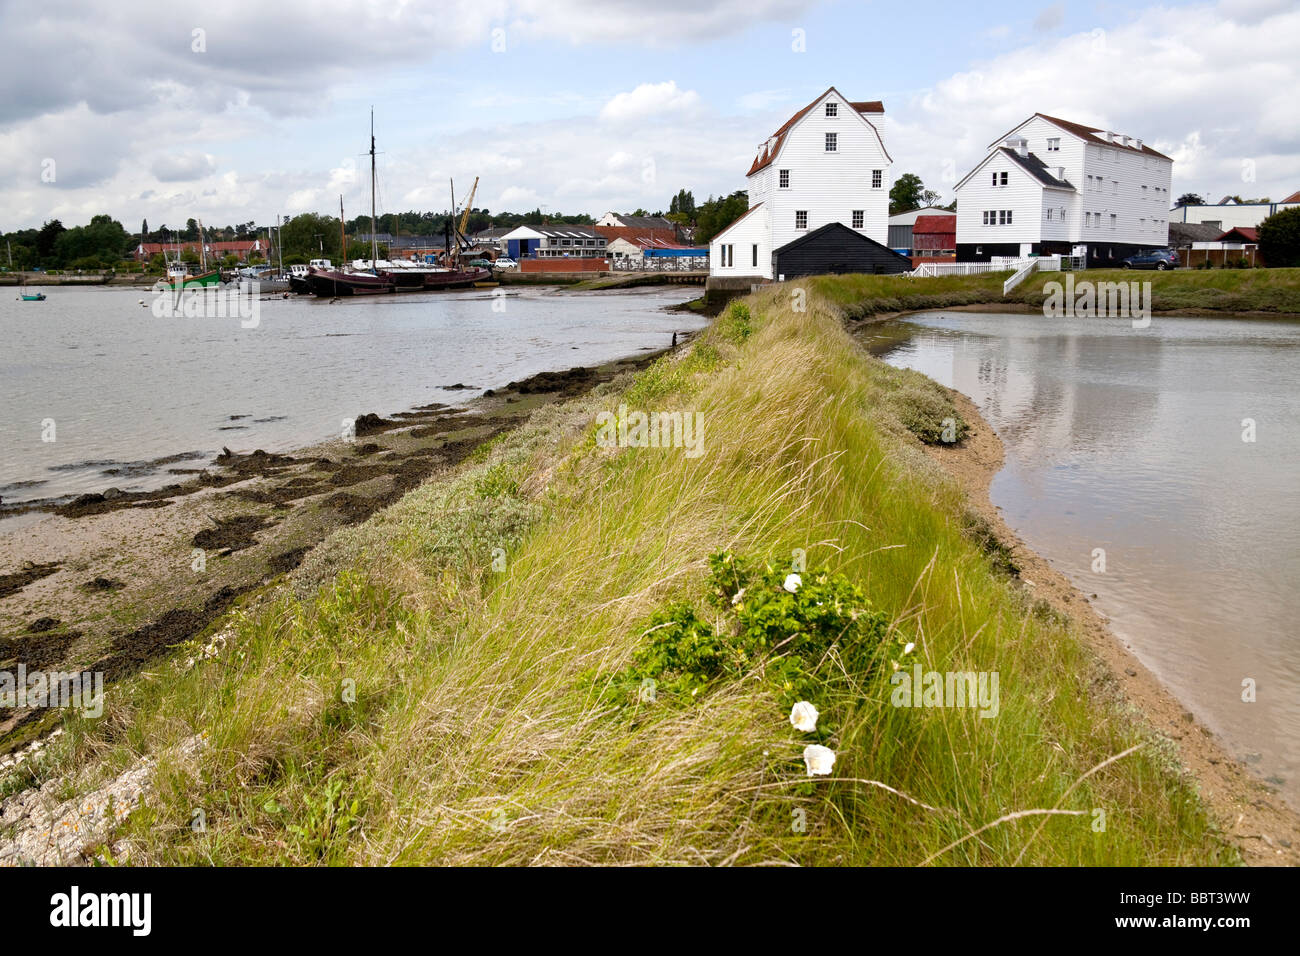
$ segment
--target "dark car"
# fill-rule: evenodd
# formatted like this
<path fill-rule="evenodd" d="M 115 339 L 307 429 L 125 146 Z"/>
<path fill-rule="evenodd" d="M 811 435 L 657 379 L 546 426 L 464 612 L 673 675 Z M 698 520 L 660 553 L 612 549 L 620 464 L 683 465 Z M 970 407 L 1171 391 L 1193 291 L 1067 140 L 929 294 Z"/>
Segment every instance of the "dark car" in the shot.
<path fill-rule="evenodd" d="M 1179 258 L 1175 252 L 1169 249 L 1155 249 L 1128 257 L 1121 261 L 1121 269 L 1148 269 L 1164 270 L 1176 268 L 1179 264 Z"/>

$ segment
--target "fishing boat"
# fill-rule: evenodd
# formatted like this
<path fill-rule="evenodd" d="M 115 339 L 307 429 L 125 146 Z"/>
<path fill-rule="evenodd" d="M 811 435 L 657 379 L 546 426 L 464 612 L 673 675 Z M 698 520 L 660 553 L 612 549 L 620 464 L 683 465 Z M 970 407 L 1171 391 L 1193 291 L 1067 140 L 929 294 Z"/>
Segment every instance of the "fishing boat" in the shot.
<path fill-rule="evenodd" d="M 470 287 L 476 282 L 490 278 L 490 271 L 485 269 L 462 269 L 459 263 L 460 241 L 448 253 L 448 266 L 429 266 L 409 261 L 379 261 L 377 238 L 375 135 L 372 110 L 370 155 L 371 159 L 372 212 L 371 217 L 371 258 L 367 260 L 354 260 L 348 268 L 336 269 L 328 265 L 318 266 L 315 262 L 309 267 L 305 282 L 317 297 L 336 297 L 440 290 Z M 467 220 L 471 205 L 467 203 L 463 220 Z M 344 221 L 340 196 L 340 222 Z M 458 239 L 463 230 L 463 225 L 458 231 Z M 453 184 L 453 209 L 455 208 Z"/>
<path fill-rule="evenodd" d="M 21 293 L 21 301 L 45 301 L 47 297 L 44 293 L 36 293 L 32 294 L 26 293 Z"/>
<path fill-rule="evenodd" d="M 207 270 L 206 244 L 204 240 L 201 220 L 199 226 L 199 241 L 201 252 L 201 272 L 190 276 L 187 265 L 181 260 L 181 245 L 179 239 L 175 239 L 177 259 L 168 261 L 165 284 L 173 289 L 193 289 L 219 286 L 222 280 L 220 270 Z"/>

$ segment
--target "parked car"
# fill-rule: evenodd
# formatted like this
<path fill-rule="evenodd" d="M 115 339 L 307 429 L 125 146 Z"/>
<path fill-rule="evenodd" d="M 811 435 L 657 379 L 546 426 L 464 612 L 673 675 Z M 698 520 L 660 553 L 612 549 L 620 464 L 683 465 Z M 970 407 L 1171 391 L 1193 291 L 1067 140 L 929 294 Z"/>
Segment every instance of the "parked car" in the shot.
<path fill-rule="evenodd" d="M 495 260 L 493 264 L 497 269 L 514 269 L 518 268 L 518 263 L 514 260 L 506 257 L 502 257 Z"/>
<path fill-rule="evenodd" d="M 1179 257 L 1175 252 L 1169 249 L 1156 249 L 1134 255 L 1121 260 L 1121 269 L 1137 269 L 1146 268 L 1160 270 L 1175 269 L 1179 264 Z"/>
<path fill-rule="evenodd" d="M 493 268 L 494 263 L 490 260 L 479 258 L 477 259 L 469 260 L 468 265 L 474 268 Z"/>

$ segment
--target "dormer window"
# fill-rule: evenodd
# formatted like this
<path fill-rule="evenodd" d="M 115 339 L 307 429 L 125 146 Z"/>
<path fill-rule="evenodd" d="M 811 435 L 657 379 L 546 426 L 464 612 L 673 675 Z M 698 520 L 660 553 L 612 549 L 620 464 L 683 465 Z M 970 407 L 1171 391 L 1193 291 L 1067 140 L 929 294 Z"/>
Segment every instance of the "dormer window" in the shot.
<path fill-rule="evenodd" d="M 825 116 L 829 118 L 837 117 L 838 113 L 838 102 L 827 102 L 825 105 Z"/>
<path fill-rule="evenodd" d="M 825 134 L 825 152 L 833 152 L 837 151 L 837 133 L 829 132 Z"/>

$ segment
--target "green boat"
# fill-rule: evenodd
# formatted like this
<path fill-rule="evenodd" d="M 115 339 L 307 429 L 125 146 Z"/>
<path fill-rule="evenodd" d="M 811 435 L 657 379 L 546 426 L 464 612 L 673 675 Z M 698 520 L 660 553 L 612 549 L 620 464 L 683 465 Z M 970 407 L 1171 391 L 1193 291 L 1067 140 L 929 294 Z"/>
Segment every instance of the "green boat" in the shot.
<path fill-rule="evenodd" d="M 182 265 L 169 268 L 166 283 L 174 289 L 178 288 L 185 289 L 211 287 L 219 286 L 221 280 L 220 270 L 214 270 L 193 275 L 189 275 Z"/>
<path fill-rule="evenodd" d="M 30 294 L 22 293 L 20 298 L 24 301 L 42 301 L 46 300 L 45 294 L 41 293 Z"/>

